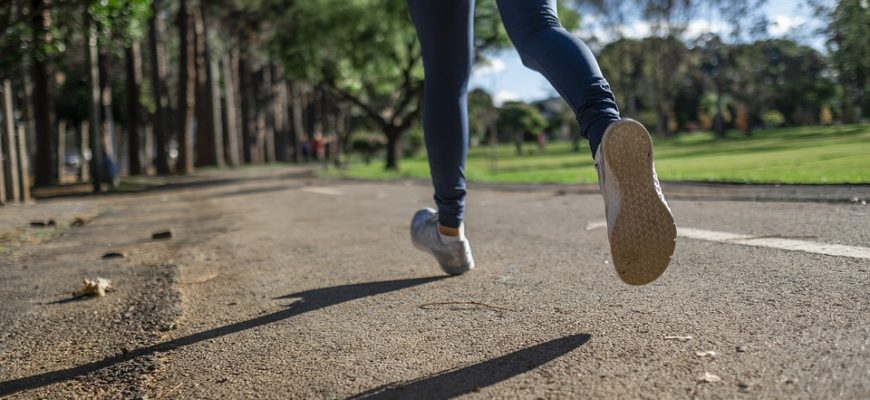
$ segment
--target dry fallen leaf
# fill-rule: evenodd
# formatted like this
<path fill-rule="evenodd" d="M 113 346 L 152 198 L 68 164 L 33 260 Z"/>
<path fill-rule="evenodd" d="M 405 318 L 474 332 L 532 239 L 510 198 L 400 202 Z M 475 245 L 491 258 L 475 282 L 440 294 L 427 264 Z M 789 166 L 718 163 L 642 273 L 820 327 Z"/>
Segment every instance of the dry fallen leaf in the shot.
<path fill-rule="evenodd" d="M 90 295 L 94 295 L 102 297 L 106 295 L 106 292 L 115 290 L 111 286 L 111 281 L 107 279 L 98 277 L 94 280 L 87 279 L 83 279 L 83 286 L 77 291 L 72 294 L 76 297 Z"/>
<path fill-rule="evenodd" d="M 665 335 L 664 340 L 675 340 L 683 342 L 690 340 L 694 337 L 690 336 L 666 336 Z"/>
<path fill-rule="evenodd" d="M 700 357 L 710 357 L 714 358 L 718 356 L 718 353 L 714 351 L 696 351 L 696 355 Z"/>
<path fill-rule="evenodd" d="M 710 372 L 705 372 L 705 373 L 697 378 L 697 381 L 700 382 L 712 383 L 719 382 L 722 380 L 719 376 L 709 373 Z"/>

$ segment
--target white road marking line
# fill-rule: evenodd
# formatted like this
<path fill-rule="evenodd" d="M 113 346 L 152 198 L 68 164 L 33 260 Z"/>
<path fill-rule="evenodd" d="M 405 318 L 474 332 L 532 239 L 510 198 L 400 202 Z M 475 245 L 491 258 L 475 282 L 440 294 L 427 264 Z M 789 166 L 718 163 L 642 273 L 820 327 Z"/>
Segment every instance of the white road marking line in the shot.
<path fill-rule="evenodd" d="M 750 235 L 690 228 L 677 227 L 678 236 L 691 239 L 748 246 L 773 248 L 792 251 L 798 251 L 817 254 L 855 258 L 870 259 L 870 248 L 866 247 L 823 243 L 781 238 L 757 237 Z M 605 221 L 589 222 L 586 229 L 591 230 L 607 226 Z"/>
<path fill-rule="evenodd" d="M 779 238 L 755 238 L 751 236 L 704 230 L 687 228 L 678 228 L 678 235 L 687 238 L 743 245 L 748 246 L 774 248 L 793 251 L 799 251 L 818 254 L 846 257 L 870 259 L 870 248 L 864 247 L 822 243 L 799 240 Z"/>
<path fill-rule="evenodd" d="M 607 225 L 606 221 L 592 221 L 587 224 L 586 229 L 587 231 L 596 229 L 606 227 Z"/>
<path fill-rule="evenodd" d="M 327 187 L 306 187 L 300 190 L 305 192 L 326 195 L 331 195 L 335 196 L 342 195 L 345 194 L 339 190 L 333 188 Z"/>

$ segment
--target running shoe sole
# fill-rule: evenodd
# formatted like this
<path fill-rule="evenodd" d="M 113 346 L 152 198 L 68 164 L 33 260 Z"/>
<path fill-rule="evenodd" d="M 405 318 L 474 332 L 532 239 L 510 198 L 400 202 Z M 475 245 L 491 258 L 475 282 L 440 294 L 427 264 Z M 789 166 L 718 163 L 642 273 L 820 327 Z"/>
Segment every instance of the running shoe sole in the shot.
<path fill-rule="evenodd" d="M 630 285 L 643 285 L 653 281 L 663 274 L 669 264 L 675 248 L 676 228 L 673 217 L 665 201 L 660 197 L 655 185 L 652 140 L 645 128 L 638 122 L 630 120 L 622 120 L 612 124 L 603 137 L 601 149 L 605 164 L 611 175 L 606 178 L 613 180 L 619 193 L 619 205 L 613 226 L 609 231 L 609 238 L 614 266 L 621 280 Z"/>

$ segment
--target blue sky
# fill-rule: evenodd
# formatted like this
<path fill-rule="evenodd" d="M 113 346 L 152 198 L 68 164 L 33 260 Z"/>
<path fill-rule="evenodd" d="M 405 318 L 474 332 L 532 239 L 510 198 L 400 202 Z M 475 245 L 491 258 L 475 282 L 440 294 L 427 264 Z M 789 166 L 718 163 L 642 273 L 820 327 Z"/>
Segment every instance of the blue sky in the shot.
<path fill-rule="evenodd" d="M 537 73 L 524 67 L 514 49 L 507 49 L 494 56 L 489 65 L 477 67 L 471 81 L 471 88 L 480 87 L 494 94 L 497 104 L 507 100 L 517 100 L 532 101 L 557 95 L 545 79 Z M 822 42 L 818 37 L 807 36 L 807 32 L 812 32 L 820 23 L 813 15 L 812 10 L 806 5 L 804 0 L 768 0 L 764 7 L 765 14 L 772 23 L 768 29 L 771 35 L 777 37 L 792 37 L 822 50 Z M 688 36 L 692 37 L 704 31 L 717 30 L 716 23 L 698 19 L 690 23 Z M 645 25 L 638 21 L 625 28 L 629 35 L 645 36 Z"/>

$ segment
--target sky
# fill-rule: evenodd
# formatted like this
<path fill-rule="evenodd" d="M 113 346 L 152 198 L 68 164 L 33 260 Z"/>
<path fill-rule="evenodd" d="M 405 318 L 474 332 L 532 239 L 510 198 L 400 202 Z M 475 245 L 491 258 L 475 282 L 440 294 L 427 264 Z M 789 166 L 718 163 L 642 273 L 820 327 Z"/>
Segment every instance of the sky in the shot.
<path fill-rule="evenodd" d="M 512 48 L 503 51 L 492 57 L 489 64 L 475 67 L 470 84 L 471 88 L 482 88 L 494 94 L 494 101 L 499 105 L 505 101 L 514 100 L 532 101 L 552 97 L 557 95 L 546 80 L 536 72 L 524 67 L 516 53 Z M 768 0 L 764 6 L 764 12 L 771 23 L 767 31 L 774 37 L 791 37 L 823 51 L 823 43 L 819 37 L 807 36 L 807 32 L 812 32 L 821 24 L 813 15 L 812 10 L 806 5 L 804 0 Z M 722 26 L 699 18 L 689 24 L 687 36 L 695 38 L 699 33 L 722 30 Z M 645 37 L 648 31 L 643 22 L 637 21 L 626 27 L 627 36 L 636 37 Z"/>

